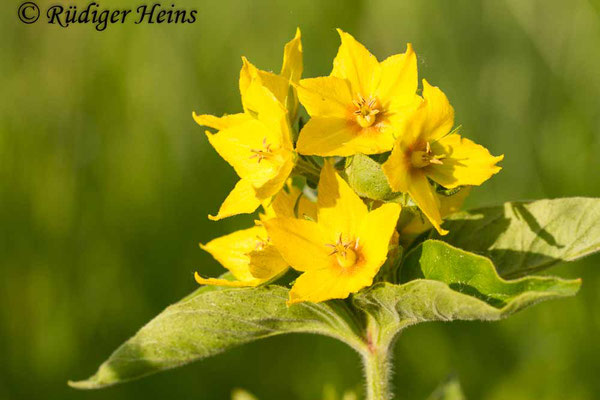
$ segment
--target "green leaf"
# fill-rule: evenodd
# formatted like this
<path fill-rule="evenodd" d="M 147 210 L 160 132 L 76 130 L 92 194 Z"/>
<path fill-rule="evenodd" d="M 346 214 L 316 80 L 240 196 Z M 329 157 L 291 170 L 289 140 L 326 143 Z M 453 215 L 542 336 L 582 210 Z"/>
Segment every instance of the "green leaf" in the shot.
<path fill-rule="evenodd" d="M 382 327 L 382 334 L 391 339 L 401 329 L 407 326 L 426 321 L 477 320 L 499 320 L 529 306 L 545 300 L 573 295 L 579 290 L 580 280 L 566 280 L 550 277 L 529 277 L 511 281 L 507 281 L 499 277 L 489 259 L 453 247 L 443 242 L 435 240 L 427 240 L 408 253 L 400 272 L 402 284 L 380 283 L 353 296 L 355 305 L 364 311 Z"/>
<path fill-rule="evenodd" d="M 514 277 L 523 276 L 549 267 L 561 261 L 573 261 L 600 250 L 600 199 L 592 198 L 564 198 L 560 199 L 505 203 L 501 206 L 478 209 L 455 214 L 447 218 L 444 227 L 451 232 L 445 237 L 433 236 L 457 247 L 486 256 L 492 260 L 499 274 L 504 277 Z"/>
<path fill-rule="evenodd" d="M 99 368 L 96 374 L 86 380 L 68 383 L 73 387 L 83 389 L 92 389 L 104 387 L 182 365 L 217 354 L 235 346 L 263 338 L 291 332 L 315 333 L 330 336 L 343 341 L 355 348 L 360 348 L 362 342 L 357 335 L 357 323 L 343 301 L 333 301 L 325 303 L 302 303 L 287 307 L 288 290 L 278 285 L 256 288 L 231 288 L 223 289 L 201 288 L 183 300 L 169 307 L 151 321 L 120 347 Z"/>
<path fill-rule="evenodd" d="M 460 383 L 456 377 L 452 376 L 441 383 L 437 388 L 426 400 L 467 400 L 462 390 Z"/>

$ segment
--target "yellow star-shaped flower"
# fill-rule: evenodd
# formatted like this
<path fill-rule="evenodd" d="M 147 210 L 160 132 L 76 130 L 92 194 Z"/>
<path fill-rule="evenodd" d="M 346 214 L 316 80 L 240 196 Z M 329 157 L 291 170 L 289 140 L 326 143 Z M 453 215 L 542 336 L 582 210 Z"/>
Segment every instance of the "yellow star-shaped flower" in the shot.
<path fill-rule="evenodd" d="M 301 38 L 299 28 L 295 37 L 284 47 L 284 58 L 281 74 L 277 75 L 257 68 L 244 58 L 240 78 L 240 88 L 244 113 L 232 114 L 221 117 L 192 114 L 198 124 L 219 130 L 217 134 L 207 133 L 210 143 L 228 163 L 232 165 L 241 179 L 225 200 L 216 216 L 209 216 L 210 219 L 217 220 L 237 214 L 254 212 L 262 202 L 272 197 L 282 188 L 294 165 L 294 155 L 290 126 L 298 107 L 297 96 L 292 84 L 299 81 L 303 67 Z"/>
<path fill-rule="evenodd" d="M 330 76 L 301 80 L 297 88 L 300 101 L 311 117 L 300 133 L 296 150 L 301 154 L 327 156 L 349 156 L 357 153 L 370 154 L 382 153 L 392 149 L 394 141 L 395 127 L 405 116 L 416 100 L 417 76 L 416 55 L 409 43 L 404 54 L 393 55 L 380 62 L 362 45 L 349 34 L 339 30 L 341 42 Z"/>
<path fill-rule="evenodd" d="M 234 287 L 257 286 L 280 275 L 287 270 L 288 265 L 281 257 L 276 249 L 270 244 L 265 230 L 263 226 L 258 225 L 251 228 L 237 231 L 227 235 L 214 239 L 205 245 L 200 245 L 202 249 L 210 253 L 220 263 L 231 272 L 236 280 L 229 280 L 217 278 L 204 278 L 195 272 L 195 278 L 198 283 L 204 285 L 229 286 Z M 263 268 L 263 264 L 255 267 L 251 261 L 253 256 L 268 260 L 268 268 Z"/>
<path fill-rule="evenodd" d="M 493 157 L 487 149 L 457 134 L 450 132 L 454 123 L 454 111 L 445 95 L 439 88 L 431 86 L 423 79 L 423 100 L 417 109 L 400 126 L 397 139 L 390 157 L 383 165 L 383 170 L 393 191 L 407 192 L 441 235 L 448 232 L 441 228 L 442 220 L 439 201 L 429 179 L 448 189 L 466 185 L 479 185 L 501 170 L 496 164 L 503 159 L 503 156 Z"/>
<path fill-rule="evenodd" d="M 198 284 L 236 287 L 257 286 L 275 279 L 283 274 L 288 268 L 288 264 L 281 256 L 271 242 L 265 229 L 261 222 L 257 222 L 257 225 L 251 228 L 242 230 L 214 239 L 208 243 L 199 247 L 208 252 L 227 269 L 231 272 L 236 280 L 231 280 L 215 278 L 205 278 L 196 273 L 195 278 Z M 297 210 L 299 217 L 316 219 L 316 204 L 308 200 L 299 189 L 288 185 L 288 191 L 282 190 L 277 194 L 272 202 L 265 206 L 265 213 L 261 218 L 278 217 L 294 217 Z"/>
<path fill-rule="evenodd" d="M 244 99 L 249 111 L 244 114 L 236 114 L 220 118 L 211 126 L 222 128 L 217 134 L 206 133 L 210 143 L 225 160 L 232 166 L 241 179 L 222 204 L 217 215 L 208 217 L 215 220 L 242 213 L 253 213 L 261 203 L 278 193 L 284 185 L 294 166 L 294 153 L 286 110 L 269 90 L 257 81 L 253 82 L 244 94 Z"/>
<path fill-rule="evenodd" d="M 338 298 L 346 298 L 349 294 L 371 285 L 375 276 L 387 258 L 388 246 L 392 237 L 400 211 L 399 204 L 389 203 L 371 211 L 338 174 L 330 163 L 326 162 L 322 170 L 318 188 L 317 221 L 286 217 L 278 217 L 263 222 L 271 240 L 286 262 L 293 268 L 304 273 L 296 281 L 291 290 L 288 304 L 307 301 L 318 302 Z"/>

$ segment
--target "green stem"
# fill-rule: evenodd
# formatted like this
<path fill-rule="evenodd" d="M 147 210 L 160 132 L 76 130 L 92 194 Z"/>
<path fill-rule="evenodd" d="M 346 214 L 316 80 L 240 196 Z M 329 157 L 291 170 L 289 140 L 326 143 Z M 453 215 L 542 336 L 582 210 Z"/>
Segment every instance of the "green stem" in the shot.
<path fill-rule="evenodd" d="M 394 334 L 391 338 L 386 335 L 382 335 L 374 321 L 369 321 L 367 329 L 367 343 L 366 348 L 362 350 L 362 355 L 366 381 L 367 391 L 367 400 L 392 400 L 392 394 L 390 384 L 392 373 L 391 366 L 392 346 Z"/>
<path fill-rule="evenodd" d="M 299 157 L 296 162 L 293 172 L 298 175 L 304 176 L 307 180 L 316 185 L 319 180 L 320 170 L 311 163 L 301 157 Z"/>
<path fill-rule="evenodd" d="M 363 355 L 363 361 L 365 370 L 367 389 L 367 400 L 388 400 L 392 399 L 392 394 L 390 388 L 391 369 L 390 366 L 390 357 L 387 350 L 385 351 L 375 351 Z"/>

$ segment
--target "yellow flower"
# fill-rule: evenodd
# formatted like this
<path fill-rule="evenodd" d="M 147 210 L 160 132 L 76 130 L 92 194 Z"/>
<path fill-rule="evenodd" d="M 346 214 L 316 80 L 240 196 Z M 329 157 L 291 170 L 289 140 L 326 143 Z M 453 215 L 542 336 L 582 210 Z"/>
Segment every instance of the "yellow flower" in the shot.
<path fill-rule="evenodd" d="M 357 153 L 370 154 L 382 153 L 392 149 L 394 141 L 395 125 L 402 120 L 418 98 L 415 93 L 417 88 L 417 76 L 416 55 L 409 43 L 405 53 L 391 56 L 380 63 L 369 51 L 349 34 L 339 30 L 341 42 L 330 76 L 301 80 L 297 88 L 300 101 L 311 117 L 300 133 L 297 145 L 297 151 L 302 154 L 326 156 L 349 156 Z"/>
<path fill-rule="evenodd" d="M 465 185 L 480 185 L 502 168 L 496 165 L 504 156 L 493 157 L 486 148 L 456 134 L 449 134 L 454 122 L 454 111 L 443 92 L 438 88 L 430 85 L 423 79 L 423 94 L 424 98 L 418 108 L 401 125 L 394 148 L 389 158 L 383 165 L 383 170 L 393 191 L 407 192 L 441 235 L 448 233 L 440 227 L 442 220 L 439 201 L 429 179 L 449 189 Z"/>
<path fill-rule="evenodd" d="M 253 213 L 262 202 L 275 195 L 284 185 L 294 166 L 294 155 L 290 129 L 285 108 L 267 88 L 261 84 L 259 80 L 254 80 L 244 92 L 244 102 L 248 108 L 248 113 L 230 115 L 219 118 L 211 116 L 196 116 L 199 123 L 221 130 L 216 134 L 206 133 L 210 143 L 225 160 L 234 168 L 241 179 L 222 204 L 217 215 L 208 217 L 215 220 L 242 213 Z"/>
<path fill-rule="evenodd" d="M 322 170 L 318 190 L 317 212 L 318 216 L 317 221 L 286 217 L 280 217 L 264 221 L 264 225 L 272 242 L 289 265 L 303 273 L 296 281 L 290 292 L 289 304 L 306 301 L 319 302 L 336 298 L 345 298 L 350 294 L 372 284 L 373 279 L 386 259 L 390 240 L 394 231 L 400 210 L 400 205 L 389 203 L 371 211 L 336 172 L 330 163 L 326 162 Z"/>
<path fill-rule="evenodd" d="M 280 75 L 258 69 L 244 58 L 239 83 L 243 106 L 245 112 L 221 117 L 193 113 L 193 117 L 199 125 L 207 126 L 220 131 L 215 135 L 206 132 L 210 142 L 224 159 L 232 165 L 241 179 L 223 203 L 217 215 L 208 217 L 214 221 L 237 214 L 254 212 L 262 202 L 274 195 L 281 189 L 294 166 L 294 157 L 290 126 L 290 122 L 294 120 L 298 106 L 296 91 L 291 84 L 299 81 L 303 69 L 301 35 L 298 28 L 295 37 L 285 45 L 283 63 Z"/>
<path fill-rule="evenodd" d="M 208 252 L 227 269 L 232 273 L 236 280 L 232 281 L 224 279 L 212 278 L 203 278 L 196 272 L 195 279 L 200 284 L 208 285 L 242 287 L 247 286 L 256 286 L 272 280 L 283 274 L 288 269 L 288 265 L 270 241 L 264 227 L 258 221 L 256 226 L 214 239 L 205 245 L 199 245 L 202 249 Z M 298 204 L 298 216 L 301 211 L 311 218 L 316 218 L 316 204 L 309 201 L 306 197 L 302 196 L 300 190 L 289 185 L 289 193 L 282 189 L 274 199 L 265 209 L 265 215 L 287 217 L 295 216 L 294 211 Z"/>
<path fill-rule="evenodd" d="M 230 280 L 215 278 L 204 278 L 195 272 L 195 279 L 199 284 L 208 285 L 240 287 L 249 286 L 257 286 L 280 275 L 287 270 L 288 266 L 274 247 L 269 242 L 264 227 L 258 225 L 251 228 L 239 231 L 214 239 L 205 245 L 199 245 L 202 249 L 208 252 L 220 263 L 233 274 L 236 280 Z M 264 262 L 258 268 L 253 268 L 251 261 L 252 256 L 269 260 L 269 269 L 264 269 Z"/>

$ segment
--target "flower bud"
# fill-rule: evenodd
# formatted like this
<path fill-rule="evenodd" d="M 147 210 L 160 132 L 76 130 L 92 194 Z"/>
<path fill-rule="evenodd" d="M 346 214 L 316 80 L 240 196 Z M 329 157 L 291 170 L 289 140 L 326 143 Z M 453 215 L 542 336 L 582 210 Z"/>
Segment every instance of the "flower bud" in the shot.
<path fill-rule="evenodd" d="M 360 197 L 364 197 L 376 200 L 388 201 L 396 198 L 401 194 L 392 191 L 379 163 L 367 156 L 362 154 L 355 154 L 348 162 L 345 171 L 350 185 Z"/>

